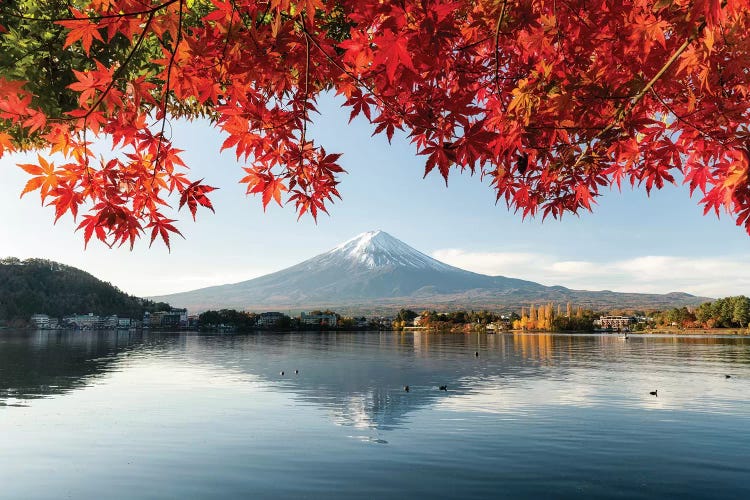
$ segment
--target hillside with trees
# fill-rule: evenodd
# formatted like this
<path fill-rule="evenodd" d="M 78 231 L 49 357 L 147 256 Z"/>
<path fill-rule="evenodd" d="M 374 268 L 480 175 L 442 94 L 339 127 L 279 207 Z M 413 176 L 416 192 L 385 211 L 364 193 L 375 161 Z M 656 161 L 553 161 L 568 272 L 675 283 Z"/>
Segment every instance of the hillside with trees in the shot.
<path fill-rule="evenodd" d="M 145 311 L 168 310 L 169 304 L 159 303 L 128 295 L 109 283 L 100 280 L 90 274 L 79 269 L 44 259 L 32 259 L 22 260 L 13 257 L 0 259 L 0 321 L 26 321 L 34 313 L 45 313 L 53 317 L 59 317 L 69 314 L 91 312 L 98 315 L 108 315 L 115 314 L 125 317 L 140 318 Z"/>

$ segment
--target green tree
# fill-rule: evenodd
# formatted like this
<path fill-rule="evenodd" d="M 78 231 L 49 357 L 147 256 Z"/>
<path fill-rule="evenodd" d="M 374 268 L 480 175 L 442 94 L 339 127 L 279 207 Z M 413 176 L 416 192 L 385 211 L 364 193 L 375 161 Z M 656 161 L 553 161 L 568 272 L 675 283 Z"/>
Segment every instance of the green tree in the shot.
<path fill-rule="evenodd" d="M 733 308 L 732 321 L 741 327 L 747 326 L 750 321 L 750 299 L 749 299 L 743 295 L 741 296 L 733 297 Z"/>
<path fill-rule="evenodd" d="M 415 311 L 403 308 L 399 310 L 395 320 L 407 323 L 411 323 L 418 315 Z"/>

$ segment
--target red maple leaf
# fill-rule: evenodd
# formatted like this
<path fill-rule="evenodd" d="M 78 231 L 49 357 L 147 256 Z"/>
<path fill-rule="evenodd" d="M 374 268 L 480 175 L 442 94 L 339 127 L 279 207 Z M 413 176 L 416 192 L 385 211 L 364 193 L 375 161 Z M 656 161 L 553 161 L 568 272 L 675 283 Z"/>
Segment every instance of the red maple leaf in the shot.
<path fill-rule="evenodd" d="M 161 237 L 167 248 L 171 250 L 169 233 L 172 232 L 184 237 L 180 231 L 172 224 L 176 220 L 161 217 L 161 214 L 156 213 L 154 218 L 152 220 L 145 228 L 152 228 L 149 247 L 153 243 L 157 236 Z"/>
<path fill-rule="evenodd" d="M 195 219 L 198 205 L 204 206 L 213 212 L 215 210 L 206 194 L 218 188 L 200 184 L 204 180 L 201 179 L 192 183 L 182 191 L 179 204 L 179 208 L 183 208 L 183 205 L 187 205 L 195 221 Z"/>
<path fill-rule="evenodd" d="M 416 71 L 411 56 L 407 48 L 409 38 L 403 34 L 397 35 L 391 31 L 385 31 L 382 36 L 375 40 L 378 50 L 373 61 L 373 65 L 385 65 L 386 73 L 390 81 L 394 81 L 397 71 L 400 67 L 405 68 L 416 74 Z"/>
<path fill-rule="evenodd" d="M 35 176 L 28 180 L 20 196 L 21 198 L 27 193 L 40 188 L 40 196 L 43 202 L 50 192 L 50 191 L 56 188 L 58 180 L 55 170 L 54 163 L 50 162 L 40 155 L 37 155 L 39 164 L 18 164 L 18 166 L 28 173 Z"/>
<path fill-rule="evenodd" d="M 78 19 L 62 21 L 56 21 L 56 23 L 70 30 L 63 45 L 63 50 L 76 42 L 80 40 L 85 53 L 89 55 L 91 45 L 94 38 L 102 42 L 104 41 L 99 31 L 100 27 L 75 8 L 71 7 L 71 13 L 73 17 Z"/>

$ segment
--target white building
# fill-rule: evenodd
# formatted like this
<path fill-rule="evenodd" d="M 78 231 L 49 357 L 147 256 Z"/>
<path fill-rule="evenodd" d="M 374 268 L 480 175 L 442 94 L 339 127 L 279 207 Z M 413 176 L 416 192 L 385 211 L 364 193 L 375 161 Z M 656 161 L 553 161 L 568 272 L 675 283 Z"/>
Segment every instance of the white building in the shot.
<path fill-rule="evenodd" d="M 609 316 L 601 316 L 598 321 L 599 326 L 604 329 L 623 330 L 628 329 L 632 321 L 632 317 L 622 316 L 617 316 L 611 315 Z"/>
<path fill-rule="evenodd" d="M 302 312 L 300 318 L 300 324 L 305 325 L 336 327 L 338 319 L 335 314 L 309 314 Z"/>
<path fill-rule="evenodd" d="M 50 317 L 45 314 L 33 314 L 30 319 L 30 322 L 36 326 L 37 328 L 42 329 L 50 328 Z"/>
<path fill-rule="evenodd" d="M 88 313 L 87 315 L 73 315 L 63 318 L 63 323 L 74 327 L 78 329 L 96 329 L 101 327 L 101 321 L 99 316 L 92 313 Z"/>
<path fill-rule="evenodd" d="M 119 323 L 119 319 L 117 315 L 113 315 L 102 318 L 101 323 L 102 328 L 109 329 L 116 329 Z"/>

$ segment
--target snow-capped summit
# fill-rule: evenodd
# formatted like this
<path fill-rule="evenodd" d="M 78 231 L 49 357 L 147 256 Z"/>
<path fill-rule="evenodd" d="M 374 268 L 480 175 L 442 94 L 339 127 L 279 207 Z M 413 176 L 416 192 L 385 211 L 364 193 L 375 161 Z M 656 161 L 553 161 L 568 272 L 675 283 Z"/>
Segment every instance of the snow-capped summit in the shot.
<path fill-rule="evenodd" d="M 366 232 L 344 242 L 328 252 L 318 257 L 317 265 L 320 261 L 337 260 L 347 261 L 352 264 L 360 264 L 372 269 L 389 266 L 399 266 L 423 269 L 432 269 L 440 271 L 457 270 L 457 269 L 434 259 L 416 250 L 382 230 L 375 230 Z"/>

